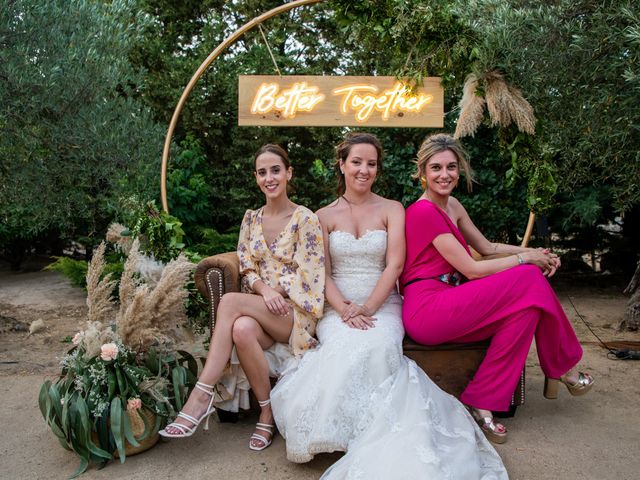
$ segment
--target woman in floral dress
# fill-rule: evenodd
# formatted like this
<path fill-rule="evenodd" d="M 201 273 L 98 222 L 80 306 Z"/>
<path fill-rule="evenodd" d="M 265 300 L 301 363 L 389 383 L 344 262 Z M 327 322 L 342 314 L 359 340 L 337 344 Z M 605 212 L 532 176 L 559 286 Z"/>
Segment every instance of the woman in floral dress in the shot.
<path fill-rule="evenodd" d="M 261 450 L 270 445 L 273 434 L 273 416 L 270 404 L 270 390 L 269 371 L 274 368 L 265 355 L 266 349 L 280 357 L 298 356 L 316 344 L 314 337 L 316 320 L 322 316 L 324 300 L 324 252 L 321 227 L 315 214 L 306 208 L 295 204 L 288 198 L 287 188 L 292 172 L 287 153 L 277 145 L 267 144 L 259 149 L 254 160 L 256 182 L 266 197 L 266 204 L 258 210 L 248 210 L 243 219 L 237 251 L 242 279 L 242 293 L 226 293 L 218 306 L 216 327 L 212 335 L 208 358 L 194 390 L 176 420 L 159 433 L 164 437 L 177 438 L 192 436 L 201 421 L 207 420 L 215 409 L 214 386 L 222 377 L 238 379 L 245 376 L 261 406 L 260 418 L 249 445 L 252 450 Z M 241 371 L 236 368 L 230 376 L 227 367 L 233 352 L 242 367 Z"/>

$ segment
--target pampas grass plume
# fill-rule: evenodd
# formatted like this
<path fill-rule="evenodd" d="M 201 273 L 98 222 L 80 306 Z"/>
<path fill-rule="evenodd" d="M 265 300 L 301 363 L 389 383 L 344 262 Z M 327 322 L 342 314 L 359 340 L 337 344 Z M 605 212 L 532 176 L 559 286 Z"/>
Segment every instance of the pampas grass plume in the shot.
<path fill-rule="evenodd" d="M 502 127 L 508 127 L 512 122 L 510 110 L 511 98 L 508 86 L 504 79 L 503 75 L 498 72 L 494 71 L 487 74 L 485 77 L 486 86 L 485 95 L 487 106 L 491 119 L 491 125 L 494 126 L 498 125 Z"/>
<path fill-rule="evenodd" d="M 106 320 L 111 314 L 113 310 L 113 306 L 110 297 L 117 282 L 111 279 L 111 273 L 101 279 L 105 265 L 104 257 L 106 244 L 102 241 L 95 251 L 92 259 L 89 265 L 86 278 L 87 286 L 87 297 L 86 301 L 88 308 L 87 318 L 89 322 L 100 322 Z"/>
<path fill-rule="evenodd" d="M 140 256 L 139 249 L 139 240 L 136 238 L 133 242 L 124 266 L 120 282 L 119 294 L 120 308 L 116 320 L 117 324 L 124 315 L 133 299 L 138 283 L 135 274 L 138 261 Z"/>
<path fill-rule="evenodd" d="M 512 86 L 508 86 L 511 100 L 511 116 L 516 123 L 520 131 L 525 132 L 531 135 L 535 135 L 535 128 L 536 120 L 533 109 L 529 102 L 523 97 L 521 91 Z"/>
<path fill-rule="evenodd" d="M 186 319 L 183 304 L 188 292 L 184 287 L 194 266 L 181 254 L 177 259 L 166 265 L 157 284 L 153 289 L 146 285 L 137 285 L 130 301 L 118 317 L 118 331 L 124 344 L 139 352 L 147 351 L 152 345 L 171 344 L 171 338 L 166 334 L 171 332 Z"/>
<path fill-rule="evenodd" d="M 460 103 L 461 110 L 454 135 L 454 138 L 460 138 L 466 136 L 474 136 L 477 129 L 481 123 L 484 113 L 484 109 L 486 102 L 482 97 L 476 94 L 478 83 L 478 79 L 473 73 L 467 77 L 463 91 L 463 96 Z"/>

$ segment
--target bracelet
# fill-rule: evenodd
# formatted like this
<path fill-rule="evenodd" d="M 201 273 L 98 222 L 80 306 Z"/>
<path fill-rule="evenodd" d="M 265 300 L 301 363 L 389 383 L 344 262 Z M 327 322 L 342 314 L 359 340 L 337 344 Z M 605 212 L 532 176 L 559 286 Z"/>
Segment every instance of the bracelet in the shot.
<path fill-rule="evenodd" d="M 520 254 L 515 255 L 517 256 L 518 265 L 522 265 L 526 263 Z"/>

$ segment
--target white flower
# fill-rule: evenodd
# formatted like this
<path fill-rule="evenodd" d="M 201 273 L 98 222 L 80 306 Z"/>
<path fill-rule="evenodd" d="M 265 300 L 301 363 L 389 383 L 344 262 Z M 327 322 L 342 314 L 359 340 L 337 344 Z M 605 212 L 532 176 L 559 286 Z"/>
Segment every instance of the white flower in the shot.
<path fill-rule="evenodd" d="M 72 339 L 72 343 L 76 346 L 80 344 L 83 339 L 83 332 L 77 332 Z"/>

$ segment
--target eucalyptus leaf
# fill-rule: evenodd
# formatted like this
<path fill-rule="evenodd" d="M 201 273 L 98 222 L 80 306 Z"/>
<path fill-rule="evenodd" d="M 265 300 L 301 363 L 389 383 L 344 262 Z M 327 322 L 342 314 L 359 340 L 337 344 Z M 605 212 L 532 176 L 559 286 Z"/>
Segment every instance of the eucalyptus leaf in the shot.
<path fill-rule="evenodd" d="M 174 399 L 177 409 L 181 411 L 183 404 L 183 393 L 185 385 L 186 379 L 186 370 L 182 366 L 177 366 L 172 369 L 172 380 L 174 391 Z"/>
<path fill-rule="evenodd" d="M 73 475 L 68 478 L 73 479 L 74 479 L 78 477 L 83 473 L 85 472 L 88 467 L 89 462 L 87 458 L 82 458 L 81 456 L 80 463 L 80 464 L 77 470 Z"/>
<path fill-rule="evenodd" d="M 47 380 L 42 386 L 39 392 L 38 401 L 39 408 L 44 419 L 48 422 L 49 411 L 51 406 L 49 397 L 48 392 L 51 382 Z"/>
<path fill-rule="evenodd" d="M 114 397 L 111 402 L 110 419 L 111 432 L 117 448 L 117 450 L 121 463 L 124 463 L 126 457 L 125 450 L 123 430 L 123 413 L 122 402 L 119 397 Z"/>
<path fill-rule="evenodd" d="M 124 434 L 126 439 L 133 447 L 137 447 L 140 445 L 133 434 L 132 427 L 128 412 L 123 412 L 123 426 Z M 137 415 L 137 412 L 132 413 Z"/>

